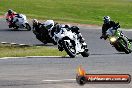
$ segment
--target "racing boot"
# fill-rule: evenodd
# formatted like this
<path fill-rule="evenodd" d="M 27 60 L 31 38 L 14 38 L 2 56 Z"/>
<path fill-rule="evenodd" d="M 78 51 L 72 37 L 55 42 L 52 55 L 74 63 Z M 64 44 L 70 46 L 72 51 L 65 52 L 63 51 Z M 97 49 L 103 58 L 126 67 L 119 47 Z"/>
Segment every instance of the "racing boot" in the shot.
<path fill-rule="evenodd" d="M 8 27 L 11 28 L 13 27 L 12 22 L 10 20 Z"/>
<path fill-rule="evenodd" d="M 58 45 L 58 47 L 59 51 L 63 51 L 63 48 L 62 47 Z"/>
<path fill-rule="evenodd" d="M 55 45 L 57 45 L 57 41 L 56 43 L 53 39 L 52 43 Z"/>
<path fill-rule="evenodd" d="M 11 23 L 10 25 L 8 25 L 9 28 L 13 28 L 12 27 Z"/>

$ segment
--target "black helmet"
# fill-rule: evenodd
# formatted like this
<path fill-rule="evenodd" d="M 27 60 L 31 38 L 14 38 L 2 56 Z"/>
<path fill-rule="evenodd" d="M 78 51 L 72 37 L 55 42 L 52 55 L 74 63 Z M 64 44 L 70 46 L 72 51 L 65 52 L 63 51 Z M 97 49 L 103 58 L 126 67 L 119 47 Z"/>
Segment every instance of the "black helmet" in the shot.
<path fill-rule="evenodd" d="M 72 32 L 79 33 L 78 30 L 79 32 L 79 27 L 75 26 L 72 26 L 71 29 Z"/>
<path fill-rule="evenodd" d="M 8 12 L 8 14 L 12 14 L 13 12 L 13 10 L 9 9 Z"/>
<path fill-rule="evenodd" d="M 104 16 L 103 21 L 104 19 L 104 23 L 109 23 L 110 21 L 110 17 L 108 16 Z"/>

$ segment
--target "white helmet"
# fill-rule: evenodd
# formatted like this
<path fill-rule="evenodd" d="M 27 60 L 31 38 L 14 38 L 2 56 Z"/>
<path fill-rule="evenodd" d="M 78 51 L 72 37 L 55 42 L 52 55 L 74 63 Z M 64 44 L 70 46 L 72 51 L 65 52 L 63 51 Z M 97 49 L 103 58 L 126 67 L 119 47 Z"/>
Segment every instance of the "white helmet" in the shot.
<path fill-rule="evenodd" d="M 108 16 L 104 16 L 103 21 L 104 19 L 104 23 L 106 23 L 110 22 L 110 17 Z"/>
<path fill-rule="evenodd" d="M 33 24 L 38 24 L 38 20 L 37 19 L 33 19 L 32 23 L 33 21 Z"/>
<path fill-rule="evenodd" d="M 8 12 L 8 14 L 12 14 L 14 11 L 11 9 L 9 9 Z"/>
<path fill-rule="evenodd" d="M 44 22 L 44 27 L 45 25 L 46 29 L 52 29 L 53 28 L 55 23 L 54 22 L 53 20 L 48 20 Z"/>

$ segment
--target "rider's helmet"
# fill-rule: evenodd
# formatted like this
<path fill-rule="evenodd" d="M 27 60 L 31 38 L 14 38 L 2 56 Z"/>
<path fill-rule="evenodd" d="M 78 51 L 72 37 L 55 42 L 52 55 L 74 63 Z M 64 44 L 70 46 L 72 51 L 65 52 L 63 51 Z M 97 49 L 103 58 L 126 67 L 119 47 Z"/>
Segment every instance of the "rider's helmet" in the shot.
<path fill-rule="evenodd" d="M 37 19 L 33 19 L 32 23 L 33 21 L 33 24 L 38 24 L 39 23 Z"/>
<path fill-rule="evenodd" d="M 8 11 L 8 14 L 12 14 L 13 12 L 12 8 L 11 10 L 10 8 Z"/>
<path fill-rule="evenodd" d="M 110 21 L 110 17 L 109 16 L 105 16 L 103 17 L 104 23 L 109 23 Z"/>
<path fill-rule="evenodd" d="M 75 26 L 72 26 L 71 29 L 71 31 L 77 33 L 78 35 L 79 31 L 79 27 Z"/>
<path fill-rule="evenodd" d="M 48 20 L 44 22 L 44 25 L 47 30 L 48 28 L 48 30 L 53 28 L 55 24 L 56 23 L 52 20 Z"/>

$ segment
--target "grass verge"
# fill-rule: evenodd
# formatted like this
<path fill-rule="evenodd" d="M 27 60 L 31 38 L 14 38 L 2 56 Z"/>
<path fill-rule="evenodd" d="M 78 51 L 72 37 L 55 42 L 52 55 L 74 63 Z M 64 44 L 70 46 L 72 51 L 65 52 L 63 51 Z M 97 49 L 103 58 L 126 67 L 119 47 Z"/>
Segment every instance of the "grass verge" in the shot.
<path fill-rule="evenodd" d="M 9 8 L 11 8 L 17 12 L 26 14 L 28 17 L 33 18 L 44 19 L 42 20 L 49 19 L 53 19 L 57 21 L 73 22 L 77 23 L 88 24 L 93 24 L 102 25 L 102 17 L 106 15 L 112 16 L 111 17 L 112 19 L 116 21 L 119 21 L 121 25 L 121 27 L 126 28 L 132 28 L 132 0 L 1 0 L 0 3 L 0 14 L 4 14 Z"/>
<path fill-rule="evenodd" d="M 64 52 L 57 51 L 59 50 L 56 48 L 54 48 L 42 46 L 37 47 L 37 46 L 28 47 L 24 47 L 16 46 L 9 45 L 5 44 L 7 45 L 0 44 L 0 57 L 17 57 L 32 56 L 66 56 L 66 53 Z"/>

